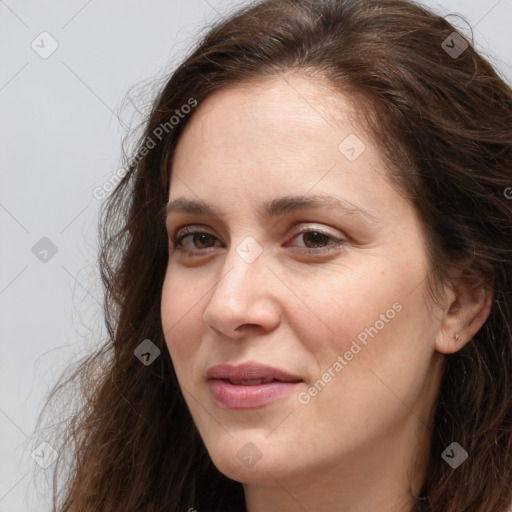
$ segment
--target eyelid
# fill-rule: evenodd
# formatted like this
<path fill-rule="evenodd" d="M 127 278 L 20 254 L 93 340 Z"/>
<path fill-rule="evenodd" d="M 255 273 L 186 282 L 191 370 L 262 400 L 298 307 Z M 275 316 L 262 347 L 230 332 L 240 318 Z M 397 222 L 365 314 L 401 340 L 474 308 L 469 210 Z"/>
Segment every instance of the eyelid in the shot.
<path fill-rule="evenodd" d="M 311 223 L 303 222 L 304 223 L 299 223 L 298 227 L 293 229 L 291 234 L 291 238 L 293 238 L 300 234 L 303 234 L 309 232 L 318 232 L 322 234 L 330 237 L 339 241 L 348 238 L 344 235 L 338 235 L 333 233 L 322 227 L 318 227 Z"/>
<path fill-rule="evenodd" d="M 320 228 L 310 223 L 304 222 L 296 223 L 296 227 L 292 228 L 291 239 L 300 234 L 307 232 L 315 231 L 339 240 L 347 238 L 344 234 L 339 236 L 330 232 L 324 228 Z M 188 233 L 206 233 L 216 237 L 217 236 L 210 232 L 207 226 L 199 224 L 187 226 L 180 228 L 179 227 L 169 231 L 169 238 L 174 239 L 178 238 Z"/>
<path fill-rule="evenodd" d="M 201 224 L 194 224 L 188 226 L 173 228 L 175 229 L 168 230 L 168 236 L 170 240 L 175 240 L 189 233 L 193 234 L 200 233 L 205 233 L 209 234 L 218 238 L 216 235 L 211 232 L 209 227 Z"/>

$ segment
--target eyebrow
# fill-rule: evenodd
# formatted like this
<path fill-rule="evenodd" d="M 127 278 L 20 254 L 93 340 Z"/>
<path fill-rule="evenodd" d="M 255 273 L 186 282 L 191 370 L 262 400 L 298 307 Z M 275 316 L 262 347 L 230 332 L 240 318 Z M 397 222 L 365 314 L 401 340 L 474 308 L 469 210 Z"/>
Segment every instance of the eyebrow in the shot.
<path fill-rule="evenodd" d="M 288 196 L 277 198 L 259 205 L 257 211 L 260 216 L 274 217 L 283 216 L 290 213 L 304 209 L 318 209 L 328 207 L 336 208 L 343 211 L 348 214 L 353 213 L 359 213 L 373 222 L 377 222 L 377 218 L 365 210 L 344 199 L 338 197 L 327 195 L 312 195 L 308 196 Z M 168 203 L 165 208 L 165 218 L 174 213 L 184 213 L 224 218 L 223 212 L 204 202 L 180 197 Z"/>

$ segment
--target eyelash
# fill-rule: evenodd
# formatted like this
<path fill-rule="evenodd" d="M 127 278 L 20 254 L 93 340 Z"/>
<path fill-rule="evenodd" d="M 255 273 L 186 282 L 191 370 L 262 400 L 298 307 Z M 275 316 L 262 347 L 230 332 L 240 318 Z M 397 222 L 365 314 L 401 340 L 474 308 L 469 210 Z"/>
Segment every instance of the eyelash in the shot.
<path fill-rule="evenodd" d="M 186 227 L 180 231 L 179 231 L 177 236 L 171 236 L 172 248 L 169 248 L 173 251 L 177 251 L 185 255 L 194 255 L 196 251 L 203 252 L 218 246 L 214 246 L 201 249 L 192 250 L 183 248 L 182 241 L 186 238 L 196 235 L 205 234 L 217 240 L 219 239 L 208 232 Z M 315 253 L 326 253 L 340 249 L 345 244 L 346 240 L 342 238 L 338 238 L 328 233 L 318 229 L 306 229 L 295 234 L 293 238 L 310 233 L 317 233 L 328 238 L 335 241 L 335 243 L 333 247 L 328 247 L 328 245 L 318 248 L 310 248 L 304 251 L 299 251 L 301 254 L 308 255 Z"/>

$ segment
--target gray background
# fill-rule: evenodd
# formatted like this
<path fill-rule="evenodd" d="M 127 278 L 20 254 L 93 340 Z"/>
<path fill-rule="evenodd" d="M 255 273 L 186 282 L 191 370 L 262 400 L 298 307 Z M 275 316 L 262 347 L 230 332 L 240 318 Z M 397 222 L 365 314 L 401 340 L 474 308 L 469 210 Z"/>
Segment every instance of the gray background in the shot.
<path fill-rule="evenodd" d="M 102 337 L 101 293 L 96 266 L 96 222 L 101 200 L 94 198 L 94 189 L 103 185 L 120 166 L 121 140 L 136 108 L 128 101 L 124 110 L 120 108 L 129 91 L 138 109 L 142 99 L 140 84 L 146 80 L 150 84 L 173 67 L 209 21 L 227 13 L 239 2 L 212 0 L 163 1 L 143 2 L 139 0 L 54 0 L 49 8 L 46 2 L 31 0 L 0 0 L 0 43 L 2 62 L 0 73 L 1 162 L 0 219 L 1 246 L 0 295 L 2 357 L 0 363 L 0 512 L 23 512 L 49 510 L 48 491 L 42 482 L 35 487 L 33 451 L 44 438 L 44 432 L 34 436 L 34 430 L 44 397 L 65 366 L 81 356 Z M 512 82 L 512 0 L 444 0 L 424 2 L 445 13 L 462 13 L 472 26 L 477 45 Z M 39 55 L 51 48 L 52 40 L 39 34 L 46 30 L 58 44 L 57 50 L 45 60 Z M 57 252 L 53 255 L 46 242 L 38 242 L 44 237 L 50 239 Z M 34 40 L 38 53 L 31 47 Z"/>

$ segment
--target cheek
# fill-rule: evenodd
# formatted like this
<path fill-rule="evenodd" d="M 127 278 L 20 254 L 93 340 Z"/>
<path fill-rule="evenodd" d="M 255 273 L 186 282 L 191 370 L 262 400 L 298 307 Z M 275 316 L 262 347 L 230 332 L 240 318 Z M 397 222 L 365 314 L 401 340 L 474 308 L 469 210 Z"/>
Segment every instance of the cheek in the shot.
<path fill-rule="evenodd" d="M 205 294 L 198 287 L 190 286 L 190 281 L 184 276 L 179 277 L 180 272 L 173 272 L 168 270 L 164 282 L 162 291 L 161 310 L 162 326 L 167 346 L 177 373 L 180 373 L 180 367 L 188 361 L 192 361 L 191 357 L 196 353 L 201 339 L 202 325 L 201 298 Z"/>
<path fill-rule="evenodd" d="M 359 340 L 362 345 L 376 333 L 375 329 L 379 332 L 390 331 L 389 326 L 397 321 L 403 306 L 405 294 L 409 291 L 401 281 L 400 276 L 380 269 L 385 267 L 385 262 L 367 258 L 376 268 L 363 264 L 365 257 L 360 255 L 358 265 L 337 266 L 319 280 L 302 279 L 293 284 L 297 296 L 302 298 L 307 308 L 301 307 L 301 314 L 287 310 L 301 326 L 296 332 L 302 340 L 310 345 L 311 352 L 318 355 L 327 352 L 331 357 L 333 353 L 340 354 L 348 350 L 353 340 Z"/>
<path fill-rule="evenodd" d="M 318 370 L 323 372 L 329 369 L 338 376 L 333 366 L 341 355 L 343 370 L 350 367 L 350 386 L 356 391 L 358 384 L 367 389 L 376 378 L 369 369 L 402 387 L 417 375 L 419 383 L 434 350 L 435 324 L 423 297 L 425 285 L 417 286 L 424 281 L 425 269 L 419 256 L 416 264 L 410 264 L 408 268 L 387 265 L 385 261 L 374 260 L 373 268 L 363 273 L 355 268 L 339 269 L 308 294 L 307 302 L 321 321 L 317 321 L 311 316 L 297 320 L 302 326 L 297 332 L 309 351 L 316 359 Z"/>
<path fill-rule="evenodd" d="M 434 353 L 434 337 L 435 325 L 423 298 L 424 286 L 414 289 L 412 276 L 397 271 L 384 274 L 379 272 L 380 279 L 366 282 L 359 276 L 356 284 L 348 278 L 329 291 L 337 299 L 324 302 L 326 314 L 322 317 L 336 334 L 330 336 L 330 343 L 320 339 L 314 349 L 321 374 L 316 376 L 318 392 L 312 390 L 316 412 L 320 416 L 331 414 L 339 404 L 344 404 L 340 416 L 353 418 L 357 423 L 373 421 L 376 411 L 390 420 L 408 412 L 404 404 L 413 404 L 418 400 L 428 376 L 430 362 Z"/>

